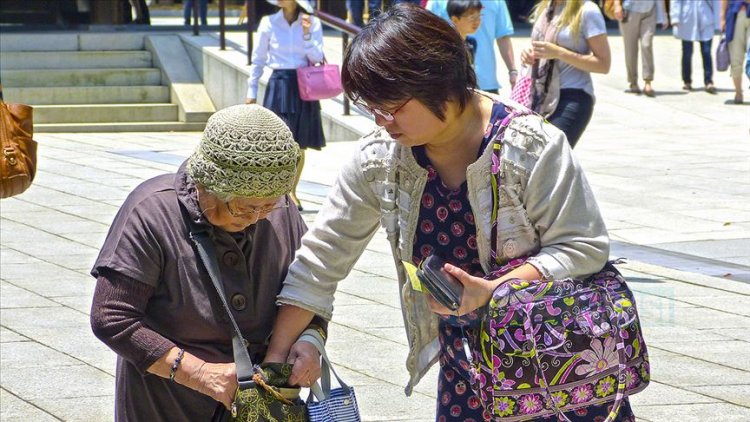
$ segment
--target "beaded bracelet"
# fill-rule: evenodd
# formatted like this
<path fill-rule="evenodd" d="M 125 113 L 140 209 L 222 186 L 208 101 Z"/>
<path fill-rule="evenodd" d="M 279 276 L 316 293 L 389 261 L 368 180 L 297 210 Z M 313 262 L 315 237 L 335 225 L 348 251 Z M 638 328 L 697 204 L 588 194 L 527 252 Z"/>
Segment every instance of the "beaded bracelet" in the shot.
<path fill-rule="evenodd" d="M 175 379 L 176 372 L 180 364 L 183 357 L 185 351 L 184 349 L 180 349 L 177 356 L 174 361 L 171 367 L 170 373 L 170 377 L 169 377 L 171 381 L 174 381 Z"/>

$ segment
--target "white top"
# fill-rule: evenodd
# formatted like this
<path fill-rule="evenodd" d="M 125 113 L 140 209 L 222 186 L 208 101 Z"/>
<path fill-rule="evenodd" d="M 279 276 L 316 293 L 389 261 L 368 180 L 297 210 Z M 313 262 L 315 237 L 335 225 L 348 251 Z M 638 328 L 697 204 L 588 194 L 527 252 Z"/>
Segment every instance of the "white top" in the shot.
<path fill-rule="evenodd" d="M 258 35 L 258 41 L 253 51 L 251 60 L 250 73 L 248 80 L 247 98 L 257 99 L 258 83 L 265 66 L 275 69 L 294 69 L 308 65 L 308 60 L 313 63 L 321 62 L 324 58 L 323 47 L 323 37 L 322 26 L 318 18 L 311 16 L 310 40 L 304 40 L 304 32 L 301 24 L 302 14 L 290 25 L 283 16 L 283 10 L 276 13 L 262 18 L 257 31 Z"/>
<path fill-rule="evenodd" d="M 707 41 L 712 39 L 715 31 L 720 29 L 720 11 L 721 5 L 719 0 L 672 0 L 670 3 L 670 20 L 674 24 L 673 29 L 674 35 L 681 40 L 690 41 Z"/>
<path fill-rule="evenodd" d="M 561 29 L 558 34 L 556 44 L 572 51 L 585 55 L 592 52 L 587 42 L 588 39 L 599 35 L 606 34 L 606 28 L 603 16 L 598 6 L 590 1 L 585 1 L 582 8 L 581 28 L 576 38 L 574 38 L 570 27 L 567 26 Z M 579 69 L 570 64 L 566 63 L 561 60 L 556 60 L 556 66 L 559 66 L 560 86 L 561 89 L 581 89 L 594 98 L 594 91 L 592 79 L 589 72 Z M 558 17 L 562 11 L 561 6 L 555 9 L 555 17 Z"/>

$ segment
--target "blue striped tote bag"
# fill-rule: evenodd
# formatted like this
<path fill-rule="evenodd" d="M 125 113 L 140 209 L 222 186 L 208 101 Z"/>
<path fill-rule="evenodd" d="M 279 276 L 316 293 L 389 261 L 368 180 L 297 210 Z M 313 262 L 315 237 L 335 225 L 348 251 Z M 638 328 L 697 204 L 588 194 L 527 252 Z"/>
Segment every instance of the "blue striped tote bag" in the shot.
<path fill-rule="evenodd" d="M 328 359 L 325 349 L 320 342 L 313 342 L 318 348 L 322 358 L 321 367 L 321 377 L 320 381 L 312 386 L 307 402 L 307 409 L 310 422 L 360 422 L 361 420 L 355 394 L 353 387 L 347 385 L 338 375 Z M 331 388 L 331 374 L 332 372 L 340 386 L 336 388 Z"/>

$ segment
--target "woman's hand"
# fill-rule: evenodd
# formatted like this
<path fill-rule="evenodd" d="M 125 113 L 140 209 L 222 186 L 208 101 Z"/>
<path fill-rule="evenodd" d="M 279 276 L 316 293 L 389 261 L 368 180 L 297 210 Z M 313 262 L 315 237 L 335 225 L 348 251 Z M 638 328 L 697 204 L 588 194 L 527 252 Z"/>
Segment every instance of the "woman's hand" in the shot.
<path fill-rule="evenodd" d="M 624 16 L 624 14 L 622 6 L 619 1 L 615 1 L 614 8 L 614 15 L 616 20 L 621 21 L 623 20 Z"/>
<path fill-rule="evenodd" d="M 521 51 L 521 56 L 520 56 L 522 64 L 529 66 L 533 65 L 536 59 L 534 55 L 533 50 L 532 48 L 528 48 Z"/>
<path fill-rule="evenodd" d="M 532 41 L 533 56 L 538 59 L 557 59 L 559 58 L 563 48 L 553 43 L 545 41 Z"/>
<path fill-rule="evenodd" d="M 238 386 L 235 363 L 212 363 L 204 362 L 195 370 L 190 373 L 189 378 L 183 384 L 222 403 L 228 409 L 230 409 Z"/>
<path fill-rule="evenodd" d="M 440 304 L 430 295 L 428 299 L 432 312 L 447 315 L 455 315 L 459 316 L 469 313 L 474 310 L 487 304 L 496 286 L 499 284 L 489 280 L 471 275 L 456 266 L 449 264 L 445 264 L 443 268 L 446 272 L 459 280 L 464 286 L 460 309 L 453 311 Z"/>
<path fill-rule="evenodd" d="M 310 15 L 306 14 L 302 14 L 301 17 L 301 24 L 303 31 L 303 35 L 307 37 L 310 33 L 311 27 L 312 26 L 311 19 Z"/>
<path fill-rule="evenodd" d="M 289 385 L 298 385 L 302 387 L 309 387 L 321 376 L 320 354 L 315 346 L 311 343 L 307 341 L 298 341 L 291 347 L 287 362 L 293 365 L 293 369 L 289 379 Z"/>

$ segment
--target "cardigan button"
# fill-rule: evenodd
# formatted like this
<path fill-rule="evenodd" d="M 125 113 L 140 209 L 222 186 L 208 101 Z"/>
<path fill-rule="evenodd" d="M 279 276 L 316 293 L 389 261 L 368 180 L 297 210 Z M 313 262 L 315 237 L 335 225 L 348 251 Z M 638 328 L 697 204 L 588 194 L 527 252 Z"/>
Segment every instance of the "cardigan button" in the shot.
<path fill-rule="evenodd" d="M 224 264 L 230 267 L 237 265 L 239 259 L 238 254 L 232 251 L 229 251 L 224 254 L 222 259 Z"/>
<path fill-rule="evenodd" d="M 237 293 L 238 294 L 234 294 L 231 298 L 231 303 L 234 309 L 238 311 L 241 311 L 245 309 L 247 305 L 247 301 L 245 296 L 243 294 Z"/>

